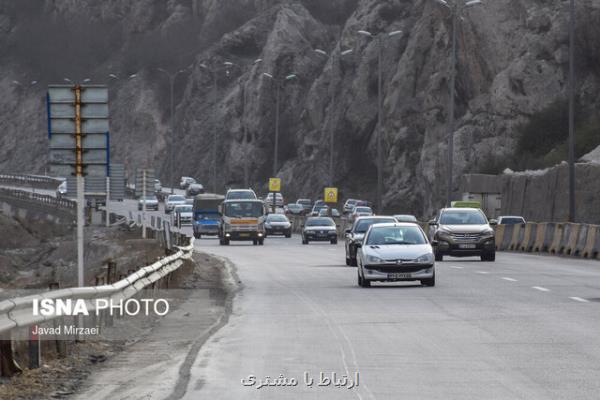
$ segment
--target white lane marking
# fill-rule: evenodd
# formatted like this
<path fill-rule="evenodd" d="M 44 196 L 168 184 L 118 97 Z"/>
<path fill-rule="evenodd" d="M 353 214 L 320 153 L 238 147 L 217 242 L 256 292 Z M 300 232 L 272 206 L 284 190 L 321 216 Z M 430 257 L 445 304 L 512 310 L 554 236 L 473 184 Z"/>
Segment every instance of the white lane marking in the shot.
<path fill-rule="evenodd" d="M 462 269 L 465 267 L 457 266 L 450 266 L 450 268 L 457 269 Z"/>
<path fill-rule="evenodd" d="M 538 286 L 534 286 L 531 288 L 539 291 L 546 292 L 550 291 L 549 289 L 542 287 Z"/>
<path fill-rule="evenodd" d="M 580 297 L 569 297 L 569 299 L 579 302 L 586 303 L 590 302 L 589 301 Z"/>
<path fill-rule="evenodd" d="M 489 274 L 489 272 L 485 271 L 475 271 L 476 273 L 481 274 Z"/>
<path fill-rule="evenodd" d="M 501 279 L 512 282 L 516 282 L 518 280 L 508 277 L 502 277 Z"/>

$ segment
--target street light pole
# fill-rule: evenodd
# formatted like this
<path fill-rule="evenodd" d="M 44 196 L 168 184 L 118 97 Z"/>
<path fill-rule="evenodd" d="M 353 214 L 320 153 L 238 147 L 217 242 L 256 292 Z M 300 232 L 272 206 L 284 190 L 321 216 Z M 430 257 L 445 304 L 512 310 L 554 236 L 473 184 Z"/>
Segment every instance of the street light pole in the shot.
<path fill-rule="evenodd" d="M 380 33 L 376 35 L 364 30 L 359 30 L 358 33 L 364 36 L 377 41 L 378 73 L 378 128 L 376 133 L 377 165 L 377 171 L 376 208 L 378 213 L 383 213 L 383 204 L 382 200 L 383 194 L 383 169 L 384 165 L 383 161 L 383 145 L 384 127 L 383 104 L 383 90 L 382 86 L 383 82 L 383 69 L 382 65 L 383 51 L 383 42 L 384 38 L 389 38 L 403 33 L 399 30 L 387 33 Z"/>
<path fill-rule="evenodd" d="M 174 113 L 174 88 L 177 76 L 180 74 L 185 72 L 193 66 L 191 65 L 186 68 L 177 71 L 172 73 L 162 68 L 158 68 L 158 71 L 162 72 L 167 76 L 169 80 L 170 90 L 170 124 L 169 147 L 169 177 L 171 189 L 169 193 L 174 194 L 175 181 L 174 170 L 174 150 L 175 136 Z M 135 77 L 135 74 L 130 76 L 131 78 Z"/>
<path fill-rule="evenodd" d="M 575 72 L 575 62 L 574 58 L 575 48 L 575 0 L 570 0 L 569 44 L 569 130 L 569 148 L 568 153 L 569 175 L 569 213 L 568 218 L 569 222 L 575 222 L 576 217 L 575 206 L 575 120 Z"/>
<path fill-rule="evenodd" d="M 331 121 L 329 129 L 329 161 L 328 178 L 329 186 L 333 188 L 333 180 L 334 150 L 335 124 L 333 124 L 333 120 L 331 117 L 330 121 Z M 340 48 L 339 53 L 332 52 L 331 59 L 332 57 L 332 70 L 337 61 L 338 67 L 342 57 L 353 52 L 353 49 L 344 50 L 343 52 Z M 336 102 L 336 95 L 335 84 L 332 84 L 332 88 L 331 107 L 335 106 Z M 321 49 L 315 49 L 316 53 L 324 56 L 328 56 L 327 52 Z M 333 117 L 333 113 L 329 116 Z"/>
<path fill-rule="evenodd" d="M 457 5 L 455 4 L 452 11 L 452 50 L 450 72 L 450 92 L 449 103 L 448 132 L 448 147 L 447 194 L 446 204 L 448 208 L 451 206 L 453 185 L 453 171 L 454 139 L 455 113 L 455 84 L 456 74 L 457 52 L 456 39 L 457 11 Z"/>
<path fill-rule="evenodd" d="M 281 98 L 281 89 L 283 88 L 283 84 L 286 82 L 297 78 L 297 74 L 290 74 L 282 79 L 275 78 L 273 74 L 267 73 L 263 73 L 263 77 L 264 76 L 272 80 L 276 86 L 276 104 L 275 127 L 274 154 L 273 171 L 273 176 L 276 177 L 279 165 L 278 164 L 278 158 L 279 136 L 280 112 Z"/>

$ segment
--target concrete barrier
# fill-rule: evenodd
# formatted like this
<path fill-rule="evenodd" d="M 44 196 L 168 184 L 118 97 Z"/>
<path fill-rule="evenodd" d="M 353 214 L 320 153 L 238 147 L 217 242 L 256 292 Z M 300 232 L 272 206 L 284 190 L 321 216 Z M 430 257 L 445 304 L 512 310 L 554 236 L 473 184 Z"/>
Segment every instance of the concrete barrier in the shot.
<path fill-rule="evenodd" d="M 600 259 L 600 225 L 589 225 L 585 245 L 581 255 L 585 258 L 592 259 Z"/>
<path fill-rule="evenodd" d="M 514 251 L 520 250 L 520 244 L 522 243 L 524 236 L 525 228 L 526 224 L 516 224 L 514 225 L 513 226 L 513 230 L 511 239 L 510 243 L 507 250 Z"/>
<path fill-rule="evenodd" d="M 583 224 L 576 224 L 571 223 L 565 224 L 564 243 L 564 247 L 561 253 L 567 255 L 573 255 L 576 249 L 579 237 L 582 232 L 582 228 Z M 584 228 L 583 232 L 585 235 L 588 231 Z"/>
<path fill-rule="evenodd" d="M 509 250 L 510 245 L 511 243 L 515 225 L 506 225 L 504 230 L 504 234 L 500 246 L 499 250 L 503 251 L 505 250 Z"/>
<path fill-rule="evenodd" d="M 522 240 L 519 245 L 518 250 L 524 252 L 531 252 L 535 243 L 537 234 L 538 227 L 538 223 L 529 222 L 525 224 L 524 234 Z"/>
<path fill-rule="evenodd" d="M 536 239 L 533 246 L 532 251 L 535 252 L 548 252 L 551 245 L 556 225 L 555 223 L 538 223 L 536 234 Z"/>
<path fill-rule="evenodd" d="M 508 225 L 497 225 L 495 228 L 495 246 L 497 251 L 501 250 L 501 245 L 503 241 L 504 236 L 506 227 Z"/>
<path fill-rule="evenodd" d="M 561 254 L 564 247 L 563 238 L 565 230 L 565 223 L 558 223 L 555 227 L 553 236 L 551 244 L 548 250 L 550 254 Z"/>

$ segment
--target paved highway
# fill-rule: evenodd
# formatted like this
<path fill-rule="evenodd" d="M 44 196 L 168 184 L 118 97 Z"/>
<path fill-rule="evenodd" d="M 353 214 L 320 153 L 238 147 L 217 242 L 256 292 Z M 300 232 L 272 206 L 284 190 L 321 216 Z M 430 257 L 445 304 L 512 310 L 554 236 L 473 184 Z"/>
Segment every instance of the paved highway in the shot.
<path fill-rule="evenodd" d="M 429 288 L 408 284 L 378 284 L 367 290 L 356 286 L 356 268 L 344 266 L 343 245 L 313 244 L 304 247 L 297 236 L 291 239 L 268 238 L 264 247 L 236 243 L 226 247 L 211 239 L 196 241 L 198 250 L 229 258 L 236 266 L 243 288 L 234 300 L 234 311 L 229 322 L 203 347 L 191 369 L 185 399 L 298 399 L 301 395 L 322 399 L 593 399 L 600 391 L 600 321 L 597 317 L 600 305 L 600 264 L 593 261 L 504 253 L 493 263 L 483 263 L 474 259 L 451 259 L 437 264 L 437 287 Z M 304 371 L 317 378 L 320 372 L 361 376 L 358 388 L 305 386 Z M 300 381 L 296 387 L 262 387 L 242 385 L 241 380 L 253 374 L 259 382 L 266 377 L 277 379 L 280 375 Z"/>

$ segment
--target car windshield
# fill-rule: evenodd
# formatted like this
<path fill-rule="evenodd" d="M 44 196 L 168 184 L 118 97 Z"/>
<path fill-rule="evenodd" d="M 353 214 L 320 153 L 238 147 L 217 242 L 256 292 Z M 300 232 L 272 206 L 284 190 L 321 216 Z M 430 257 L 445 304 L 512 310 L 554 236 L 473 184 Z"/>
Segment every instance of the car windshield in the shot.
<path fill-rule="evenodd" d="M 368 230 L 371 225 L 378 223 L 392 223 L 397 222 L 392 218 L 376 218 L 370 219 L 372 218 L 368 219 L 362 219 L 358 221 L 357 222 L 354 231 L 356 233 L 364 233 Z"/>
<path fill-rule="evenodd" d="M 185 201 L 185 197 L 183 196 L 174 195 L 170 196 L 169 195 L 168 200 L 170 202 L 181 201 Z"/>
<path fill-rule="evenodd" d="M 297 203 L 303 205 L 307 205 L 311 204 L 311 201 L 307 199 L 301 199 L 297 201 Z"/>
<path fill-rule="evenodd" d="M 446 211 L 442 213 L 440 220 L 440 224 L 447 225 L 480 225 L 487 224 L 487 220 L 481 212 L 473 210 L 462 210 L 460 211 Z"/>
<path fill-rule="evenodd" d="M 145 201 L 155 201 L 157 200 L 156 197 L 152 196 L 146 196 L 145 199 Z"/>
<path fill-rule="evenodd" d="M 288 207 L 290 209 L 297 209 L 304 208 L 301 205 L 297 204 L 289 204 Z"/>
<path fill-rule="evenodd" d="M 349 200 L 345 203 L 349 206 L 352 206 L 356 204 L 357 202 L 357 200 Z"/>
<path fill-rule="evenodd" d="M 175 211 L 179 213 L 191 213 L 192 211 L 192 207 L 190 206 L 181 206 L 176 208 Z"/>
<path fill-rule="evenodd" d="M 427 243 L 425 238 L 420 229 L 415 226 L 403 226 L 381 227 L 374 226 L 371 229 L 366 242 L 367 245 L 419 245 Z"/>
<path fill-rule="evenodd" d="M 254 199 L 256 198 L 253 192 L 249 191 L 232 191 L 227 194 L 227 200 L 246 199 Z"/>
<path fill-rule="evenodd" d="M 355 212 L 372 212 L 372 210 L 368 207 L 355 207 Z"/>
<path fill-rule="evenodd" d="M 288 221 L 286 217 L 284 215 L 276 214 L 271 214 L 267 217 L 267 221 L 270 222 L 286 222 Z"/>
<path fill-rule="evenodd" d="M 244 217 L 251 217 L 255 218 L 259 217 L 263 215 L 263 206 L 261 202 L 233 202 L 224 204 L 224 215 L 228 217 L 235 217 L 239 218 Z"/>
<path fill-rule="evenodd" d="M 307 220 L 306 225 L 307 226 L 335 226 L 335 225 L 334 221 L 329 218 L 312 218 Z"/>

